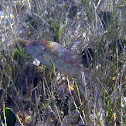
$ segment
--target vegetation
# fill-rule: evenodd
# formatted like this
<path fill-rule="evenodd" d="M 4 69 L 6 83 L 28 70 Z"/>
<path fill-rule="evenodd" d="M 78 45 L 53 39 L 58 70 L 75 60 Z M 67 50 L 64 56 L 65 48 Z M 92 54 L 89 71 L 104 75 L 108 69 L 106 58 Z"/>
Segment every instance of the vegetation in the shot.
<path fill-rule="evenodd" d="M 0 3 L 0 8 L 4 11 L 4 15 L 0 17 L 0 27 L 1 32 L 0 37 L 0 108 L 1 116 L 0 123 L 8 123 L 8 116 L 5 118 L 2 117 L 6 115 L 5 109 L 11 110 L 12 107 L 13 111 L 12 114 L 15 115 L 14 122 L 16 117 L 17 119 L 16 125 L 35 126 L 44 125 L 53 126 L 57 126 L 61 125 L 66 126 L 78 126 L 80 125 L 89 126 L 126 125 L 126 56 L 125 52 L 126 48 L 125 19 L 126 15 L 125 10 L 125 0 L 112 2 L 108 0 L 101 1 L 95 0 L 69 0 L 62 1 L 60 0 L 27 0 L 25 1 L 4 1 Z M 40 39 L 54 41 L 59 43 L 76 54 L 81 55 L 82 53 L 82 60 L 85 67 L 94 69 L 97 77 L 95 81 L 90 80 L 86 81 L 83 77 L 81 81 L 77 78 L 70 78 L 64 75 L 57 70 L 55 70 L 55 64 L 52 64 L 52 70 L 42 64 L 36 65 L 35 61 L 31 55 L 27 52 L 26 45 L 29 41 L 38 40 L 42 40 Z"/>

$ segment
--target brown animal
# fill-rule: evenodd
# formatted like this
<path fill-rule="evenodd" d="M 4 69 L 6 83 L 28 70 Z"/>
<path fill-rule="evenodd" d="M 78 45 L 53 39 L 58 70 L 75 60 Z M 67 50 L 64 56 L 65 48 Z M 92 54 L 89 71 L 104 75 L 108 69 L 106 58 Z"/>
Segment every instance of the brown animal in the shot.
<path fill-rule="evenodd" d="M 58 43 L 52 41 L 48 41 L 42 40 L 40 41 L 33 41 L 29 43 L 28 43 L 26 47 L 31 55 L 35 58 L 39 60 L 42 64 L 47 66 L 48 67 L 52 67 L 52 64 L 54 64 L 56 69 L 57 69 L 66 75 L 70 76 L 71 77 L 81 77 L 81 72 L 82 70 L 85 74 L 85 76 L 88 80 L 91 79 L 92 73 L 93 70 L 91 70 L 88 68 L 84 68 L 82 62 L 82 57 L 77 55 L 76 55 L 68 50 Z"/>

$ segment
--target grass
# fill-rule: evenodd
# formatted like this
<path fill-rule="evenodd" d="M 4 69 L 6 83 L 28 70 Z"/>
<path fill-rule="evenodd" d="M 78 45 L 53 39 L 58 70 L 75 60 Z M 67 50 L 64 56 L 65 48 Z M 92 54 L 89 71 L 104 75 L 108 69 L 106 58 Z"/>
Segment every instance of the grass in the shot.
<path fill-rule="evenodd" d="M 17 125 L 48 125 L 85 125 L 89 126 L 126 125 L 126 99 L 125 101 L 126 93 L 126 62 L 125 49 L 126 45 L 125 24 L 125 14 L 123 10 L 125 7 L 125 1 L 111 4 L 111 2 L 105 3 L 108 5 L 102 8 L 102 4 L 98 4 L 98 2 L 80 1 L 74 3 L 73 1 L 62 2 L 53 0 L 49 0 L 48 2 L 36 0 L 31 3 L 29 1 L 21 2 L 7 2 L 3 1 L 1 4 L 5 13 L 3 17 L 0 19 L 1 25 L 0 60 L 0 111 L 3 112 L 5 107 L 12 108 L 14 113 L 16 114 L 18 118 Z M 55 69 L 55 65 L 52 60 L 52 70 L 41 64 L 37 66 L 32 63 L 34 59 L 28 53 L 25 46 L 28 41 L 35 40 L 39 40 L 41 39 L 55 41 L 61 44 L 66 48 L 72 51 L 76 54 L 80 55 L 83 50 L 90 48 L 93 50 L 94 54 L 92 62 L 88 65 L 90 68 L 95 70 L 96 80 L 85 81 L 84 76 L 81 81 L 77 78 L 70 79 Z M 111 11 L 111 20 L 108 20 L 106 28 L 102 23 L 101 15 L 104 11 Z M 108 17 L 104 15 L 104 19 Z"/>

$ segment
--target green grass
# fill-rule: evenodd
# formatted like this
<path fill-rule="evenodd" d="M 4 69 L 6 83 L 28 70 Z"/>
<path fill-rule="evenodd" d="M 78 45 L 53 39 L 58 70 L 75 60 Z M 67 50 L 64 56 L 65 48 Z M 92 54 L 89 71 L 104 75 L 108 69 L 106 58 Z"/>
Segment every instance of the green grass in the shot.
<path fill-rule="evenodd" d="M 19 121 L 16 123 L 21 123 L 25 125 L 51 125 L 66 125 L 64 126 L 82 124 L 90 126 L 94 125 L 98 126 L 117 125 L 126 125 L 126 101 L 124 100 L 126 97 L 126 62 L 125 49 L 126 45 L 125 22 L 125 14 L 123 10 L 125 7 L 125 1 L 111 4 L 110 2 L 104 9 L 105 11 L 109 9 L 112 13 L 112 18 L 105 30 L 102 25 L 102 19 L 98 16 L 100 12 L 100 6 L 96 8 L 97 1 L 95 3 L 83 0 L 73 4 L 73 2 L 60 2 L 52 0 L 42 2 L 37 0 L 33 3 L 29 3 L 29 1 L 24 2 L 7 2 L 3 1 L 1 4 L 5 13 L 3 18 L 1 18 L 1 27 L 0 54 L 0 111 L 2 112 L 5 107 L 12 108 L 14 113 L 18 115 Z M 52 70 L 41 64 L 37 66 L 32 63 L 33 59 L 28 53 L 25 47 L 27 41 L 35 40 L 39 40 L 41 39 L 55 41 L 61 44 L 68 49 L 79 55 L 84 49 L 91 48 L 94 52 L 94 58 L 91 66 L 90 67 L 95 70 L 95 74 L 98 79 L 85 82 L 83 77 L 81 81 L 77 78 L 71 79 L 66 77 L 65 80 L 63 75 L 58 75 L 59 71 L 55 70 L 55 65 L 52 61 Z M 73 11 L 72 10 L 72 6 L 76 6 Z M 9 17 L 11 12 L 13 18 Z M 120 12 L 121 19 L 119 16 L 118 16 Z M 76 42 L 76 45 L 73 49 L 73 47 Z M 8 4 L 9 8 L 6 8 Z"/>

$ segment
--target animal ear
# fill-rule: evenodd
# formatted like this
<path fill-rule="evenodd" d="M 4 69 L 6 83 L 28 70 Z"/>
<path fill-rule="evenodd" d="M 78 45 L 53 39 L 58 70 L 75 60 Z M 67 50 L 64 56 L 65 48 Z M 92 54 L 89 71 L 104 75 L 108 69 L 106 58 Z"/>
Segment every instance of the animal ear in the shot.
<path fill-rule="evenodd" d="M 84 49 L 81 54 L 82 56 L 82 62 L 83 66 L 87 68 L 91 66 L 94 59 L 94 51 L 90 48 L 86 49 Z"/>

